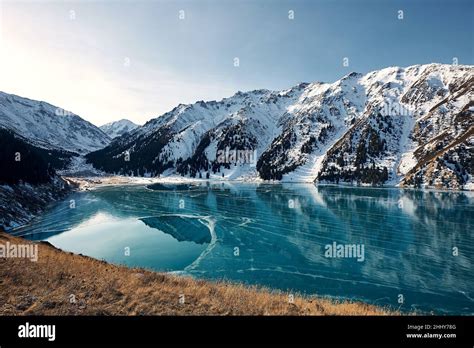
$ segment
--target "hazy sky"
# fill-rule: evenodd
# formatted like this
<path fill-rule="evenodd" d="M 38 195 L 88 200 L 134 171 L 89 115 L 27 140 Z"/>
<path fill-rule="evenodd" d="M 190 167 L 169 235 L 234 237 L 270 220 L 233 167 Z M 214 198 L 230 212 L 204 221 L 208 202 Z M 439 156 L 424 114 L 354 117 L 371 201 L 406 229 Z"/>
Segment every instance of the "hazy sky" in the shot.
<path fill-rule="evenodd" d="M 295 1 L 248 0 L 156 1 L 1 1 L 0 90 L 30 98 L 43 100 L 72 111 L 98 126 L 125 117 L 140 124 L 171 109 L 179 103 L 219 99 L 239 91 L 261 88 L 284 89 L 303 81 L 334 81 L 352 71 L 365 72 L 393 65 L 405 66 L 433 62 L 452 63 L 455 56 L 461 64 L 474 64 L 474 0 L 329 0 Z M 349 58 L 349 67 L 343 67 L 343 57 Z M 239 67 L 234 66 L 234 57 L 239 57 Z M 294 11 L 294 19 L 289 19 L 289 10 Z M 399 10 L 403 10 L 403 19 L 399 19 Z"/>

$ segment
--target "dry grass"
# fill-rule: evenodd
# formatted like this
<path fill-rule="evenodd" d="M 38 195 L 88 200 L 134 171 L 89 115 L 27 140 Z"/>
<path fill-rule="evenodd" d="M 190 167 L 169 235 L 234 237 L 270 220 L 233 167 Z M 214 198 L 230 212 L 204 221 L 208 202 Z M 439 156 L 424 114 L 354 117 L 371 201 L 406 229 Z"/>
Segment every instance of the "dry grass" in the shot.
<path fill-rule="evenodd" d="M 271 291 L 267 289 L 220 282 L 215 283 L 184 277 L 113 265 L 87 257 L 61 251 L 46 243 L 39 243 L 39 258 L 37 263 L 26 259 L 0 258 L 0 315 L 399 315 L 400 313 L 358 302 L 336 302 L 328 299 L 295 297 L 294 303 L 289 303 L 288 294 Z M 30 243 L 22 239 L 0 232 L 0 244 L 8 242 L 20 244 Z M 184 294 L 185 304 L 179 302 L 180 294 Z M 76 301 L 70 301 L 71 295 L 75 296 Z"/>

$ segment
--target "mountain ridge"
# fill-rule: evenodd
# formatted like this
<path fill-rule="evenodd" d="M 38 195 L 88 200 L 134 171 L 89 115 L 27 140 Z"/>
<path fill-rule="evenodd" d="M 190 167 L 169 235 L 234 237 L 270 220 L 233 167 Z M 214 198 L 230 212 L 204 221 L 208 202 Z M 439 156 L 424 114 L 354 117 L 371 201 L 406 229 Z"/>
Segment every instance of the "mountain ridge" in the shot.
<path fill-rule="evenodd" d="M 79 116 L 71 112 L 43 101 L 39 101 L 0 91 L 0 128 L 11 130 L 31 144 L 42 148 L 67 151 L 73 154 L 84 154 L 102 148 L 110 143 L 110 138 L 97 127 Z"/>
<path fill-rule="evenodd" d="M 332 83 L 301 83 L 283 91 L 257 90 L 237 93 L 219 101 L 199 101 L 193 104 L 180 104 L 170 111 L 151 120 L 102 149 L 87 155 L 87 159 L 97 168 L 110 173 L 145 176 L 172 175 L 248 180 L 273 180 L 298 182 L 343 183 L 378 185 L 422 186 L 459 189 L 472 187 L 473 165 L 472 109 L 474 72 L 473 66 L 433 64 L 407 66 L 407 68 L 390 67 L 364 74 L 352 72 Z M 227 150 L 257 151 L 257 163 L 219 163 L 217 153 Z M 442 159 L 437 156 L 429 158 L 426 146 L 454 149 Z M 458 167 L 452 165 L 450 155 L 460 159 Z M 444 136 L 436 139 L 440 130 Z M 459 144 L 452 143 L 461 137 Z"/>
<path fill-rule="evenodd" d="M 13 131 L 18 137 L 39 148 L 60 151 L 62 164 L 68 156 L 85 155 L 88 162 L 98 169 L 108 173 L 138 176 L 179 175 L 187 177 L 234 180 L 335 183 L 445 188 L 450 189 L 473 189 L 474 161 L 474 66 L 452 65 L 434 63 L 405 67 L 389 67 L 363 74 L 352 71 L 333 83 L 304 82 L 280 91 L 261 89 L 237 93 L 219 101 L 200 101 L 190 104 L 181 104 L 139 127 L 125 119 L 112 122 L 99 128 L 72 113 L 47 103 L 0 92 L 0 127 Z"/>

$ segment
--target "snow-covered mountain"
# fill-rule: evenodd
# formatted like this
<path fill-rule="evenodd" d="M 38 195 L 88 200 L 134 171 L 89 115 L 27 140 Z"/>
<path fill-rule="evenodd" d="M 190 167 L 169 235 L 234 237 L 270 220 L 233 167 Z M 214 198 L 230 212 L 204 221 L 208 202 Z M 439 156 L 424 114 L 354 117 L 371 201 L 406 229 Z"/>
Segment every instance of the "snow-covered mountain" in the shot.
<path fill-rule="evenodd" d="M 245 93 L 241 92 L 220 101 L 198 102 L 191 105 L 181 105 L 117 139 L 105 148 L 87 155 L 88 160 L 97 168 L 108 172 L 135 175 L 179 174 L 189 176 L 223 177 L 227 179 L 272 180 L 299 182 L 326 182 L 374 184 L 397 184 L 403 186 L 429 186 L 441 188 L 473 188 L 474 162 L 474 114 L 474 67 L 436 64 L 426 64 L 406 68 L 392 67 L 365 74 L 351 73 L 333 83 L 303 83 L 283 91 L 257 90 Z"/>
<path fill-rule="evenodd" d="M 84 154 L 102 148 L 110 143 L 110 138 L 97 127 L 72 113 L 42 101 L 37 101 L 2 92 L 0 92 L 0 128 L 10 129 L 30 143 L 41 148 L 60 150 L 64 150 L 75 153 Z"/>
<path fill-rule="evenodd" d="M 121 120 L 108 123 L 99 127 L 102 131 L 108 135 L 111 139 L 121 136 L 126 133 L 130 132 L 136 128 L 138 127 L 138 125 L 129 120 L 125 119 L 121 119 Z"/>

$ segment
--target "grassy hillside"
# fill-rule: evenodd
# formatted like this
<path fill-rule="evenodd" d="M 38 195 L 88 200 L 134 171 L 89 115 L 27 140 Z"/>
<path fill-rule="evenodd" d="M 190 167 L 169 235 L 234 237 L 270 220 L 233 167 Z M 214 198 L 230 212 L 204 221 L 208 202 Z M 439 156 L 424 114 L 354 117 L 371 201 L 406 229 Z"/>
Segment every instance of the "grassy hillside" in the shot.
<path fill-rule="evenodd" d="M 250 287 L 222 282 L 215 283 L 184 277 L 113 265 L 87 257 L 61 251 L 46 243 L 39 243 L 39 258 L 37 262 L 33 262 L 28 259 L 8 258 L 0 258 L 0 315 L 399 315 L 400 313 L 358 302 L 336 302 L 328 299 L 295 297 L 294 303 L 290 303 L 288 294 L 270 291 L 264 288 Z M 0 232 L 0 244 L 12 243 L 23 244 L 29 241 Z M 179 302 L 184 294 L 184 303 Z"/>

